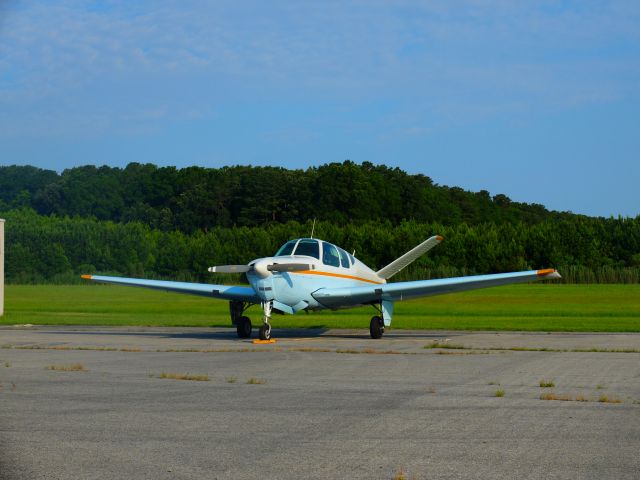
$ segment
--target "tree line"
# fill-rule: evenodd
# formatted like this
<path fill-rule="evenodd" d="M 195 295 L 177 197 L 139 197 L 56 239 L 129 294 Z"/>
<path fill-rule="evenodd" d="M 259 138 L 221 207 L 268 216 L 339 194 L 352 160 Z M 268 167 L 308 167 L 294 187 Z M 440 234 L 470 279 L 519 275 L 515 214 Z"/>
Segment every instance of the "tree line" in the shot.
<path fill-rule="evenodd" d="M 315 227 L 316 236 L 343 247 L 374 269 L 381 268 L 431 235 L 440 234 L 446 238 L 441 244 L 396 276 L 394 280 L 420 279 L 554 267 L 560 270 L 566 282 L 640 283 L 640 217 L 612 219 L 569 216 L 565 218 L 551 218 L 534 223 L 522 221 L 468 223 L 424 222 L 408 219 L 395 223 L 390 220 L 340 224 L 333 221 L 319 221 Z M 167 278 L 215 283 L 241 280 L 232 276 L 214 276 L 207 273 L 207 267 L 218 264 L 243 264 L 257 257 L 272 255 L 287 239 L 310 235 L 311 222 L 288 221 L 249 226 L 219 226 L 187 232 L 174 229 L 161 229 L 140 221 L 116 222 L 93 217 L 42 215 L 30 207 L 6 209 L 0 216 L 6 218 L 6 278 L 9 283 L 80 282 L 79 274 L 96 273 L 153 278 Z"/>
<path fill-rule="evenodd" d="M 181 169 L 147 164 L 131 163 L 124 168 L 84 166 L 68 169 L 60 173 L 29 166 L 0 166 L 0 211 L 28 207 L 42 215 L 93 217 L 120 223 L 139 222 L 162 231 L 178 230 L 189 234 L 219 227 L 250 227 L 293 222 L 304 223 L 312 219 L 346 225 L 351 223 L 386 222 L 397 225 L 404 221 L 423 223 L 438 223 L 448 226 L 463 224 L 503 223 L 532 225 L 540 222 L 573 218 L 572 213 L 549 211 L 541 205 L 515 202 L 502 194 L 491 196 L 488 191 L 470 192 L 460 188 L 437 185 L 427 176 L 419 174 L 411 175 L 399 169 L 365 162 L 361 164 L 347 161 L 299 170 L 292 170 L 276 167 L 233 166 L 218 168 L 189 167 Z"/>

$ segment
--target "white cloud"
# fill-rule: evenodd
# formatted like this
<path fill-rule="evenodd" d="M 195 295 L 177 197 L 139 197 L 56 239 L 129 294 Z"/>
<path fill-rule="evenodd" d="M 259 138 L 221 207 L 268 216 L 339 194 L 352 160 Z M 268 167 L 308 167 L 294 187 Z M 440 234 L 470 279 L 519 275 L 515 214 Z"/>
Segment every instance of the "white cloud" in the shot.
<path fill-rule="evenodd" d="M 164 110 L 162 116 L 148 116 L 148 122 L 180 118 L 188 112 L 216 109 L 216 102 L 247 99 L 312 98 L 337 103 L 391 101 L 415 114 L 424 110 L 435 116 L 448 111 L 442 122 L 472 112 L 478 116 L 522 109 L 565 108 L 586 103 L 605 102 L 637 93 L 640 77 L 637 67 L 638 50 L 632 47 L 640 35 L 637 25 L 640 18 L 638 2 L 512 2 L 508 1 L 420 2 L 222 2 L 206 3 L 194 1 L 106 2 L 69 0 L 52 3 L 47 1 L 5 5 L 0 31 L 0 127 L 19 124 L 28 129 L 28 117 L 36 114 L 57 122 L 68 112 L 70 129 L 78 127 L 72 116 L 95 115 L 94 125 L 109 129 L 123 121 L 140 121 L 140 112 Z M 414 119 L 403 128 L 412 129 Z"/>

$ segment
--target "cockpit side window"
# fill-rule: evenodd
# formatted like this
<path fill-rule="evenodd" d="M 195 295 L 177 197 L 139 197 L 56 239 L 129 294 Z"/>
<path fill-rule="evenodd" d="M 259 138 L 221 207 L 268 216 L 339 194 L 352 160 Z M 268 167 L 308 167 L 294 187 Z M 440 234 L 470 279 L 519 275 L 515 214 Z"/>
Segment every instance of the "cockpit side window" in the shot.
<path fill-rule="evenodd" d="M 337 248 L 333 245 L 323 241 L 323 263 L 330 266 L 339 267 L 340 265 L 340 261 L 338 252 Z"/>
<path fill-rule="evenodd" d="M 356 260 L 355 258 L 352 254 L 348 254 L 351 261 L 351 264 L 354 265 Z"/>
<path fill-rule="evenodd" d="M 316 240 L 308 239 L 303 239 L 299 241 L 299 242 L 297 247 L 295 251 L 295 255 L 299 255 L 310 256 L 314 258 L 320 259 L 318 242 Z"/>
<path fill-rule="evenodd" d="M 338 247 L 338 251 L 340 256 L 340 260 L 341 266 L 345 268 L 349 268 L 350 267 L 348 255 L 345 251 Z"/>
<path fill-rule="evenodd" d="M 291 255 L 296 244 L 297 240 L 291 240 L 286 243 L 280 247 L 280 248 L 275 255 L 276 256 L 286 256 Z"/>

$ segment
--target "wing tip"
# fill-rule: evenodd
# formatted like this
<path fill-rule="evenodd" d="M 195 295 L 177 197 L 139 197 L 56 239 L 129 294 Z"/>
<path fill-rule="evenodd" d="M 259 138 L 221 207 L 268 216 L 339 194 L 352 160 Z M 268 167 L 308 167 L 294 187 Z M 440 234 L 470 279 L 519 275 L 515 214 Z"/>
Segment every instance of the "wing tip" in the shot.
<path fill-rule="evenodd" d="M 92 279 L 92 275 L 81 275 L 81 278 L 84 279 L 90 280 Z"/>
<path fill-rule="evenodd" d="M 540 269 L 542 270 L 537 270 L 537 276 L 541 277 L 554 278 L 561 278 L 561 276 L 557 270 L 555 269 Z"/>
<path fill-rule="evenodd" d="M 444 237 L 440 235 L 437 235 L 436 238 L 437 241 L 440 242 L 444 239 Z"/>

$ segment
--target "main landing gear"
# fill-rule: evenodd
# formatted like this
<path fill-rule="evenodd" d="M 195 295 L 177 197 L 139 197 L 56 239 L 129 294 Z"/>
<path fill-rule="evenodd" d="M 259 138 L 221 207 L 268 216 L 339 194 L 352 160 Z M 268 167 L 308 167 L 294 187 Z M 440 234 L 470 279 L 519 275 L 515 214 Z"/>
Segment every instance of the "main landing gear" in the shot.
<path fill-rule="evenodd" d="M 251 321 L 248 317 L 243 315 L 245 310 L 251 306 L 252 304 L 240 301 L 231 301 L 229 304 L 232 324 L 236 326 L 238 337 L 243 339 L 250 338 L 252 333 L 252 325 Z M 262 325 L 259 329 L 259 338 L 262 340 L 271 340 L 271 326 L 269 322 L 270 320 L 273 306 L 271 301 L 261 303 L 264 312 Z"/>
<path fill-rule="evenodd" d="M 251 337 L 252 329 L 252 324 L 248 317 L 243 315 L 245 310 L 253 304 L 240 301 L 230 301 L 230 310 L 232 323 L 236 326 L 238 337 L 244 339 Z M 389 326 L 393 308 L 392 302 L 382 301 L 379 308 L 375 305 L 381 315 L 376 315 L 371 318 L 370 325 L 370 335 L 372 339 L 381 339 L 385 330 L 385 317 Z M 260 340 L 270 340 L 272 332 L 270 322 L 273 306 L 272 300 L 260 303 L 263 309 L 263 322 L 259 330 L 259 336 Z"/>
<path fill-rule="evenodd" d="M 241 316 L 238 320 L 236 325 L 237 329 L 237 333 L 239 338 L 250 338 L 252 330 L 252 326 L 251 322 L 249 318 L 245 316 Z"/>
<path fill-rule="evenodd" d="M 245 310 L 251 306 L 252 304 L 240 301 L 230 301 L 229 304 L 231 318 L 232 324 L 236 326 L 238 338 L 250 338 L 252 331 L 252 325 L 250 320 L 248 317 L 243 315 Z"/>
<path fill-rule="evenodd" d="M 372 339 L 379 339 L 383 336 L 385 328 L 383 320 L 380 316 L 372 316 L 370 323 L 370 334 Z"/>
<path fill-rule="evenodd" d="M 371 305 L 381 314 L 372 317 L 370 323 L 370 334 L 372 339 L 381 339 L 385 331 L 385 325 L 390 326 L 393 314 L 393 300 L 389 299 L 381 299 L 379 305 L 373 304 Z"/>

